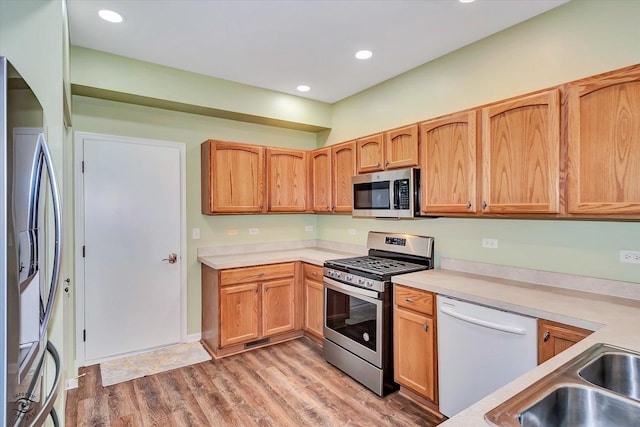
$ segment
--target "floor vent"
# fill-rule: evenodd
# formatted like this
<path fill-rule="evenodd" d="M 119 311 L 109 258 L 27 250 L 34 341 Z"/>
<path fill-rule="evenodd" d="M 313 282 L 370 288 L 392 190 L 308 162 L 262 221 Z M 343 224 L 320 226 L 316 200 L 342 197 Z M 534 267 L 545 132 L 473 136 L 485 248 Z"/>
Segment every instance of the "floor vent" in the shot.
<path fill-rule="evenodd" d="M 244 349 L 248 349 L 251 348 L 265 344 L 267 344 L 270 342 L 270 338 L 265 338 L 263 339 L 262 339 L 247 343 L 244 344 Z"/>

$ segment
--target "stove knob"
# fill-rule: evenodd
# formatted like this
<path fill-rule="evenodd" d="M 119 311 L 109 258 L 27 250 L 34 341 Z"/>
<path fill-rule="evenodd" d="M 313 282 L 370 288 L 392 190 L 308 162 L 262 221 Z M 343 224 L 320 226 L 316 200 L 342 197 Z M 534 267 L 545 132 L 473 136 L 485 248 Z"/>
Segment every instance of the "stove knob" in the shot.
<path fill-rule="evenodd" d="M 341 273 L 340 272 L 336 272 L 336 277 L 339 278 L 341 277 Z"/>
<path fill-rule="evenodd" d="M 364 282 L 365 281 L 361 278 L 358 279 L 358 284 L 362 285 Z"/>
<path fill-rule="evenodd" d="M 371 287 L 373 286 L 373 282 L 372 280 L 368 280 L 366 285 L 367 287 Z"/>
<path fill-rule="evenodd" d="M 333 277 L 333 272 L 332 270 L 328 270 L 327 272 L 328 276 Z"/>
<path fill-rule="evenodd" d="M 345 278 L 345 280 L 350 281 L 354 280 L 353 279 L 353 276 L 351 275 L 346 275 Z"/>

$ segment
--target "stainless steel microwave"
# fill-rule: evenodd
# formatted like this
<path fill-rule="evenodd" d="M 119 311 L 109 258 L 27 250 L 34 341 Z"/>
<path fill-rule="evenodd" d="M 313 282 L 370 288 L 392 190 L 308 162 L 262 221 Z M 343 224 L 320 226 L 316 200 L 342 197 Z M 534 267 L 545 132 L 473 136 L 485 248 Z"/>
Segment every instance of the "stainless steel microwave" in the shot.
<path fill-rule="evenodd" d="M 385 171 L 353 176 L 352 180 L 353 194 L 353 205 L 352 216 L 357 217 L 406 218 L 420 215 L 420 168 L 409 168 L 396 170 Z"/>

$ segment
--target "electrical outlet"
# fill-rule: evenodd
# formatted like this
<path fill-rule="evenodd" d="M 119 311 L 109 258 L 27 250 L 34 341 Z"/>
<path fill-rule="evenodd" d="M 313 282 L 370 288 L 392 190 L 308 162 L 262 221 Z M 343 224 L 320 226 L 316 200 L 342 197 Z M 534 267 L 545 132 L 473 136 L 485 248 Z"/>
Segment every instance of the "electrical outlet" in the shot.
<path fill-rule="evenodd" d="M 314 229 L 315 228 L 311 225 L 306 225 L 305 227 L 305 231 L 308 232 L 312 232 Z"/>
<path fill-rule="evenodd" d="M 627 263 L 640 264 L 640 251 L 625 250 L 621 250 L 620 249 L 619 254 L 620 263 Z"/>
<path fill-rule="evenodd" d="M 490 238 L 483 238 L 482 241 L 482 247 L 485 248 L 489 248 L 494 249 L 498 248 L 498 239 Z"/>
<path fill-rule="evenodd" d="M 259 228 L 250 228 L 249 230 L 249 234 L 252 235 L 258 235 L 259 233 Z"/>
<path fill-rule="evenodd" d="M 193 228 L 192 231 L 192 239 L 195 240 L 199 240 L 200 238 L 200 229 L 198 228 Z"/>
<path fill-rule="evenodd" d="M 227 235 L 230 236 L 234 236 L 238 235 L 238 230 L 236 229 L 231 229 L 227 230 Z"/>

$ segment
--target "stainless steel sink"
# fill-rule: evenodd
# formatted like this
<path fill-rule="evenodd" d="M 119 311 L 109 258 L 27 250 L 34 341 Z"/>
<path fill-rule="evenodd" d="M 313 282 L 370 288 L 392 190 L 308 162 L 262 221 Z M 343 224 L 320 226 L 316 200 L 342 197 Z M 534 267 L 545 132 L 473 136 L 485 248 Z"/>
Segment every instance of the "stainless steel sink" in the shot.
<path fill-rule="evenodd" d="M 519 426 L 552 427 L 640 426 L 640 354 L 625 349 L 603 344 L 597 344 L 487 413 L 484 418 L 495 426 Z"/>
<path fill-rule="evenodd" d="M 623 395 L 640 401 L 640 357 L 634 354 L 614 352 L 602 354 L 579 371 L 579 375 L 588 382 Z"/>
<path fill-rule="evenodd" d="M 612 394 L 604 393 L 593 387 L 571 386 L 562 386 L 552 391 L 532 406 L 523 411 L 518 418 L 519 425 L 527 427 L 552 426 L 560 427 L 593 426 L 637 426 L 640 419 L 640 406 Z"/>

